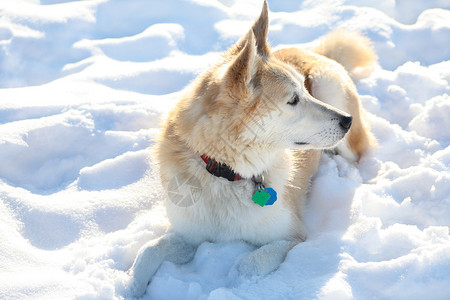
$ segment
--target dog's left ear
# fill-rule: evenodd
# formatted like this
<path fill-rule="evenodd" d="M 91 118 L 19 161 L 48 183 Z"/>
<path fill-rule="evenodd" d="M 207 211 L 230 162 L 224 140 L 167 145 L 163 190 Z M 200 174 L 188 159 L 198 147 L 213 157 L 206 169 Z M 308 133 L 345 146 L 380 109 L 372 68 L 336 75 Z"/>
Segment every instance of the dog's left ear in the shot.
<path fill-rule="evenodd" d="M 242 42 L 244 42 L 243 47 L 237 54 L 233 59 L 226 72 L 226 79 L 230 89 L 235 97 L 240 98 L 238 99 L 246 98 L 248 92 L 248 88 L 251 80 L 257 71 L 257 67 L 259 58 L 257 52 L 257 48 L 255 44 L 255 37 L 251 29 L 247 34 L 247 35 L 243 37 Z"/>
<path fill-rule="evenodd" d="M 270 53 L 270 48 L 267 40 L 268 38 L 269 23 L 268 12 L 268 5 L 267 0 L 264 1 L 261 13 L 259 17 L 255 22 L 252 27 L 252 29 L 256 39 L 257 49 L 258 54 L 262 56 L 269 55 Z"/>

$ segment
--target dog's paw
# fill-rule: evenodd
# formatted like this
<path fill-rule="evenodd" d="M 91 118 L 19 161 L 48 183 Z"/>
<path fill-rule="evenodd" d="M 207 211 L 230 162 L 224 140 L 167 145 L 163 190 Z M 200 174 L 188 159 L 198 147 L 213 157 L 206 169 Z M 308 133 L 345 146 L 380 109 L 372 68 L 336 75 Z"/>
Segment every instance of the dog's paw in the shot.
<path fill-rule="evenodd" d="M 268 256 L 262 251 L 257 250 L 243 257 L 237 264 L 236 269 L 240 277 L 247 278 L 252 278 L 264 276 L 276 270 L 282 262 L 282 258 L 278 257 L 272 257 Z"/>
<path fill-rule="evenodd" d="M 235 269 L 240 277 L 248 279 L 265 275 L 261 267 L 257 265 L 257 264 L 250 254 L 249 254 L 240 259 L 240 260 L 236 266 Z"/>
<path fill-rule="evenodd" d="M 261 247 L 243 257 L 238 263 L 236 267 L 238 274 L 242 277 L 250 278 L 260 276 L 264 276 L 276 270 L 280 265 L 283 261 L 287 253 L 298 241 L 291 241 L 279 240 L 281 241 L 276 241 Z"/>
<path fill-rule="evenodd" d="M 134 276 L 132 275 L 126 287 L 125 291 L 125 295 L 129 297 L 138 298 L 142 297 L 145 294 L 147 287 L 149 283 L 148 281 L 143 281 L 138 279 Z"/>

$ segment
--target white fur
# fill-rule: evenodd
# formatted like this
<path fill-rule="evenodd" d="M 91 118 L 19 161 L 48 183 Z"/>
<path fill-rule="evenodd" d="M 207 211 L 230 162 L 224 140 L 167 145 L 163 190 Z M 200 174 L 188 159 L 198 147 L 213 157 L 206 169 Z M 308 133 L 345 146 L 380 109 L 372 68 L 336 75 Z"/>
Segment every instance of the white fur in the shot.
<path fill-rule="evenodd" d="M 277 205 L 267 206 L 262 209 L 250 200 L 255 190 L 255 184 L 249 179 L 231 182 L 226 179 L 213 176 L 206 171 L 204 162 L 200 158 L 192 157 L 191 168 L 206 188 L 202 189 L 199 199 L 194 205 L 186 208 L 175 205 L 169 200 L 166 207 L 168 217 L 171 221 L 173 231 L 178 233 L 191 243 L 198 244 L 204 241 L 222 242 L 226 241 L 245 240 L 256 245 L 262 245 L 274 241 L 297 235 L 294 231 L 302 228 L 301 223 L 287 206 L 284 200 L 284 184 L 288 179 L 289 171 L 286 167 L 277 169 L 278 172 L 271 174 L 265 174 L 265 183 L 276 190 L 278 195 Z M 283 163 L 283 157 L 279 161 L 283 166 L 290 165 Z M 260 230 L 263 228 L 270 228 L 270 230 Z M 272 171 L 277 170 L 272 167 Z"/>

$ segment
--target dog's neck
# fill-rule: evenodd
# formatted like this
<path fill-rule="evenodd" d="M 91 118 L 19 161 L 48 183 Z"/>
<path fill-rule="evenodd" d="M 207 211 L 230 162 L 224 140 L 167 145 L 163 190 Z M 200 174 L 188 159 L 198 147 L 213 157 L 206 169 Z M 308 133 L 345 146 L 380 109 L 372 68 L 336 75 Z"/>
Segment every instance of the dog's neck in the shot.
<path fill-rule="evenodd" d="M 243 149 L 239 152 L 215 153 L 211 151 L 200 152 L 206 156 L 213 159 L 227 168 L 232 172 L 239 175 L 242 178 L 248 178 L 248 179 L 259 176 L 269 171 L 277 160 L 282 156 L 284 156 L 284 151 L 279 149 L 267 149 L 267 145 L 255 148 L 255 147 Z M 226 175 L 231 178 L 231 174 Z"/>
<path fill-rule="evenodd" d="M 224 120 L 215 120 L 198 115 L 188 117 L 184 116 L 186 120 L 182 122 L 178 121 L 177 127 L 175 131 L 179 141 L 175 142 L 180 146 L 181 151 L 186 151 L 186 148 L 191 150 L 193 155 L 198 157 L 204 154 L 220 163 L 227 165 L 233 171 L 239 174 L 244 178 L 250 178 L 261 175 L 271 169 L 275 162 L 279 160 L 280 156 L 284 156 L 285 149 L 279 147 L 279 145 L 270 144 L 265 141 L 256 141 L 249 138 L 244 138 L 240 135 L 235 133 L 223 134 L 216 133 L 229 133 L 231 125 Z M 183 124 L 189 124 L 193 118 L 201 120 L 201 126 L 197 124 L 189 127 Z"/>

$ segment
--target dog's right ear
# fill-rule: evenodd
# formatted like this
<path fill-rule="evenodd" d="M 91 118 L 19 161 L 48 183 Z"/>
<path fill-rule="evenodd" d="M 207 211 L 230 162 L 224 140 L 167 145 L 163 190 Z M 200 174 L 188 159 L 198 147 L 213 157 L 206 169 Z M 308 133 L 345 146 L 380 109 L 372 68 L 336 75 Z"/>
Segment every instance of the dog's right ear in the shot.
<path fill-rule="evenodd" d="M 264 1 L 261 13 L 257 20 L 254 23 L 251 28 L 255 37 L 255 41 L 257 46 L 257 53 L 262 56 L 265 56 L 271 53 L 269 45 L 267 40 L 268 36 L 269 25 L 268 10 L 268 5 L 266 0 Z M 246 43 L 247 38 L 248 37 L 244 36 L 229 50 L 229 54 L 233 55 L 237 53 L 242 50 Z"/>
<path fill-rule="evenodd" d="M 255 37 L 251 29 L 247 34 L 241 41 L 245 43 L 241 49 L 233 59 L 227 70 L 225 75 L 228 87 L 232 92 L 234 96 L 240 99 L 246 98 L 248 91 L 248 87 L 252 78 L 255 74 L 257 69 L 258 59 L 257 49 L 255 43 Z"/>

